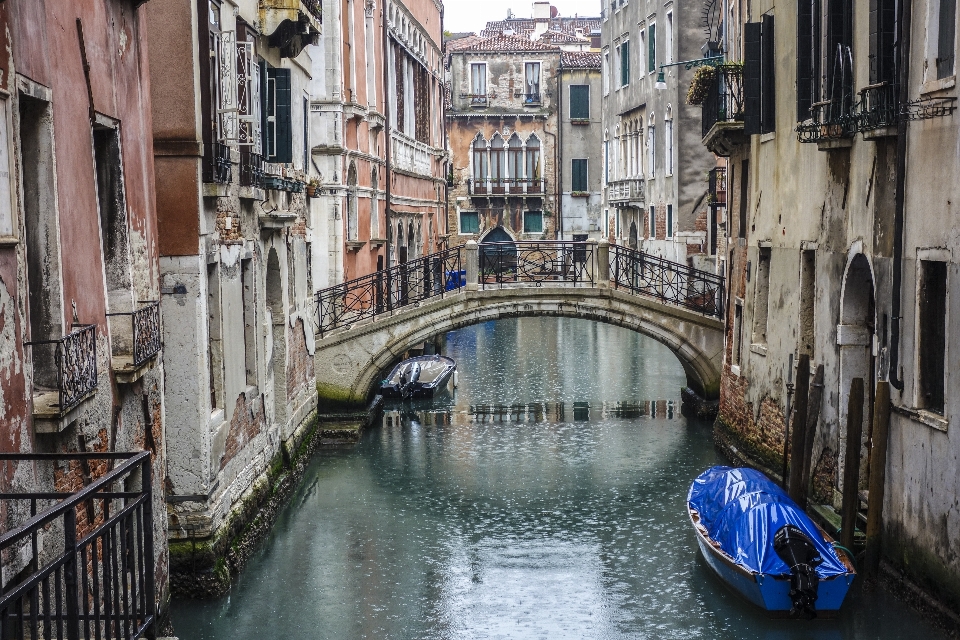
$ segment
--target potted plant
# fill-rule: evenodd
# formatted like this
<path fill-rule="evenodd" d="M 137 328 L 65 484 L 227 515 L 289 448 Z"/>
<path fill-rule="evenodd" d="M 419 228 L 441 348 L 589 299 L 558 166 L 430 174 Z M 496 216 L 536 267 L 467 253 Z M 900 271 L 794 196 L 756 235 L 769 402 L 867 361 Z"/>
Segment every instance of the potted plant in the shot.
<path fill-rule="evenodd" d="M 305 186 L 306 193 L 307 197 L 312 198 L 316 197 L 318 193 L 320 185 L 319 179 L 315 177 L 311 177 Z"/>

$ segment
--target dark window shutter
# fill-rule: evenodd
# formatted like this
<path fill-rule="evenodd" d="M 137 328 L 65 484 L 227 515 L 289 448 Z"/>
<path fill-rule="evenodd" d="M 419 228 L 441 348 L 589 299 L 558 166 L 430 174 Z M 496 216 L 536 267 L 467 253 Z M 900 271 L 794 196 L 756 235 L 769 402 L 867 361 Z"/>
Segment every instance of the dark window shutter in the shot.
<path fill-rule="evenodd" d="M 745 23 L 744 28 L 744 108 L 744 132 L 747 136 L 760 133 L 760 94 L 761 52 L 760 41 L 761 27 L 760 23 Z"/>
<path fill-rule="evenodd" d="M 648 72 L 652 72 L 656 71 L 656 24 L 651 24 L 648 29 Z"/>
<path fill-rule="evenodd" d="M 570 85 L 570 117 L 573 119 L 589 119 L 589 85 Z"/>
<path fill-rule="evenodd" d="M 938 79 L 947 77 L 953 74 L 954 69 L 955 47 L 956 17 L 956 0 L 940 0 L 939 15 L 937 71 Z"/>
<path fill-rule="evenodd" d="M 572 162 L 572 191 L 579 192 L 583 192 L 587 191 L 587 159 L 574 159 Z"/>
<path fill-rule="evenodd" d="M 813 63 L 812 35 L 813 25 L 813 5 L 811 0 L 798 0 L 797 51 L 797 121 L 804 121 L 811 117 Z M 870 0 L 874 3 L 878 0 Z"/>
<path fill-rule="evenodd" d="M 272 102 L 271 86 L 268 81 L 270 68 L 266 60 L 260 59 L 260 103 L 262 158 L 267 159 L 272 148 L 273 126 L 267 117 L 271 114 Z"/>
<path fill-rule="evenodd" d="M 269 76 L 274 82 L 272 94 L 268 99 L 273 108 L 270 113 L 274 116 L 273 131 L 275 147 L 267 151 L 271 153 L 266 159 L 271 162 L 284 163 L 291 163 L 293 158 L 292 149 L 292 132 L 291 73 L 289 69 L 272 68 L 267 71 Z"/>
<path fill-rule="evenodd" d="M 775 56 L 774 33 L 774 17 L 770 15 L 763 15 L 761 26 L 761 133 L 767 133 L 775 130 L 775 106 L 776 102 L 775 83 Z"/>

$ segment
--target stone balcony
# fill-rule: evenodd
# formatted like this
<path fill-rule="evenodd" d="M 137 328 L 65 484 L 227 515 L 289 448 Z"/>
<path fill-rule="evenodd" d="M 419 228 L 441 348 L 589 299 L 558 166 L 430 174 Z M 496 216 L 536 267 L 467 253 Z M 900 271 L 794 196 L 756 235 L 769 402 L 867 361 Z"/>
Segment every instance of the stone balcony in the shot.
<path fill-rule="evenodd" d="M 645 203 L 645 184 L 643 178 L 627 178 L 629 179 L 618 180 L 610 182 L 607 187 L 607 201 L 609 205 L 618 206 L 643 207 Z"/>

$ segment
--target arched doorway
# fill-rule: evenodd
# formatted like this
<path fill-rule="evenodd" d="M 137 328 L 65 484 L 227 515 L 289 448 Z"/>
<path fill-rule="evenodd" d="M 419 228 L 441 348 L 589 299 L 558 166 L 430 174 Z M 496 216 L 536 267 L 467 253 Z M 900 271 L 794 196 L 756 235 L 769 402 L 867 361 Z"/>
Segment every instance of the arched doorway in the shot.
<path fill-rule="evenodd" d="M 485 273 L 499 273 L 516 267 L 517 257 L 517 250 L 513 239 L 501 225 L 491 230 L 481 241 L 479 253 L 481 274 Z"/>
<path fill-rule="evenodd" d="M 841 296 L 840 319 L 838 326 L 837 340 L 839 351 L 839 448 L 838 469 L 844 469 L 846 452 L 845 448 L 850 387 L 853 379 L 860 378 L 864 379 L 865 395 L 863 411 L 862 442 L 867 442 L 870 431 L 872 400 L 875 383 L 875 366 L 872 346 L 876 328 L 874 286 L 872 271 L 869 261 L 864 255 L 858 253 L 848 264 Z M 860 463 L 861 477 L 868 467 L 864 457 Z M 867 449 L 861 448 L 860 454 L 865 457 Z"/>
<path fill-rule="evenodd" d="M 286 386 L 286 336 L 283 307 L 283 293 L 282 276 L 278 254 L 272 246 L 268 254 L 266 276 L 266 302 L 271 322 L 272 349 L 268 351 L 270 357 L 269 366 L 273 374 L 274 422 L 284 423 L 287 417 L 286 412 L 287 401 Z"/>

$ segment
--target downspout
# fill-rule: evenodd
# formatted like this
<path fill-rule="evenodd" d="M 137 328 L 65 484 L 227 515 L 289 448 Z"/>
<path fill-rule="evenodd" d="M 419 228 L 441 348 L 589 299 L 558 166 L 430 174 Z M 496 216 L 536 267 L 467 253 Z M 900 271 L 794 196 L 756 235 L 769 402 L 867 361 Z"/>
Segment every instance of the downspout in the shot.
<path fill-rule="evenodd" d="M 904 382 L 900 374 L 899 354 L 901 322 L 902 268 L 904 244 L 906 159 L 908 120 L 904 115 L 908 102 L 911 14 L 910 0 L 903 0 L 899 3 L 898 30 L 898 71 L 900 115 L 898 122 L 896 169 L 894 233 L 893 280 L 890 345 L 891 351 L 889 370 L 890 384 L 899 391 L 904 391 Z"/>
<path fill-rule="evenodd" d="M 448 148 L 448 142 L 446 116 L 446 88 L 444 78 L 445 62 L 446 54 L 443 39 L 444 23 L 444 11 L 445 5 L 441 3 L 440 13 L 441 31 L 441 58 L 439 86 L 440 92 L 440 114 L 444 154 L 447 156 Z M 442 249 L 446 249 L 449 245 L 449 184 L 446 177 L 453 171 L 452 158 L 446 157 L 444 164 L 443 174 L 444 214 L 443 230 L 445 236 Z M 438 242 L 437 250 L 441 249 Z"/>
<path fill-rule="evenodd" d="M 562 126 L 559 121 L 562 116 L 562 75 L 559 70 L 560 64 L 558 62 L 558 133 L 550 133 L 546 125 L 544 129 L 546 135 L 551 135 L 554 139 L 554 163 L 556 176 L 555 195 L 555 199 L 557 214 L 557 227 L 555 230 L 556 239 L 563 240 L 562 227 L 562 197 L 561 193 L 562 175 L 562 168 L 559 158 L 559 146 L 561 142 L 560 132 L 562 132 Z"/>
<path fill-rule="evenodd" d="M 390 76 L 391 67 L 389 53 L 389 38 L 386 2 L 381 2 L 382 29 L 383 85 L 384 126 L 385 174 L 385 203 L 384 212 L 387 231 L 383 237 L 390 237 L 392 231 L 391 212 L 392 198 L 391 194 L 392 176 L 392 152 L 391 131 Z M 386 245 L 385 268 L 391 268 L 391 244 L 388 240 Z"/>

